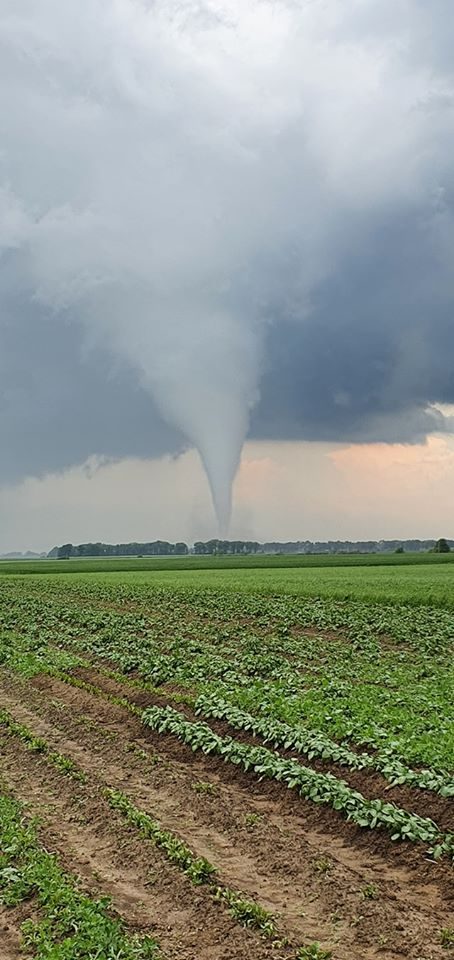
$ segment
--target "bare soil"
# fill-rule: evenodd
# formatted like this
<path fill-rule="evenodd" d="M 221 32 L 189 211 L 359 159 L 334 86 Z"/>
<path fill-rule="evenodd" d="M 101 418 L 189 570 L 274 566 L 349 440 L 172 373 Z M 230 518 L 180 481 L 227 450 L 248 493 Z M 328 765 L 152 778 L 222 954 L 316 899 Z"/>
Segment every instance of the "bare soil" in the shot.
<path fill-rule="evenodd" d="M 166 956 L 183 960 L 262 960 L 295 957 L 298 945 L 319 941 L 333 952 L 334 960 L 410 957 L 414 960 L 440 960 L 447 955 L 440 945 L 440 929 L 453 925 L 453 868 L 427 860 L 423 845 L 393 844 L 381 831 L 360 831 L 335 812 L 303 800 L 276 782 L 261 782 L 216 758 L 195 753 L 176 739 L 146 730 L 134 716 L 106 699 L 44 675 L 28 682 L 0 673 L 0 702 L 14 717 L 45 738 L 52 747 L 76 761 L 88 777 L 87 785 L 75 782 L 10 736 L 2 735 L 0 771 L 12 791 L 42 817 L 42 835 L 48 847 L 56 851 L 67 869 L 80 875 L 87 889 L 112 895 L 115 907 L 131 928 L 151 932 L 158 939 Z M 253 931 L 244 930 L 210 894 L 206 886 L 194 887 L 151 842 L 141 839 L 108 805 L 102 793 L 105 786 L 122 789 L 135 804 L 182 838 L 197 855 L 207 857 L 218 869 L 219 882 L 240 890 L 277 916 L 281 935 L 290 939 L 290 946 L 277 949 Z M 132 698 L 132 689 L 91 671 L 85 678 L 106 690 Z M 17 956 L 16 922 L 12 917 L 8 958 Z"/>
<path fill-rule="evenodd" d="M 9 908 L 0 904 L 0 960 L 18 960 L 24 955 L 21 951 L 20 939 L 20 926 L 26 916 L 26 912 L 23 906 L 19 907 Z"/>

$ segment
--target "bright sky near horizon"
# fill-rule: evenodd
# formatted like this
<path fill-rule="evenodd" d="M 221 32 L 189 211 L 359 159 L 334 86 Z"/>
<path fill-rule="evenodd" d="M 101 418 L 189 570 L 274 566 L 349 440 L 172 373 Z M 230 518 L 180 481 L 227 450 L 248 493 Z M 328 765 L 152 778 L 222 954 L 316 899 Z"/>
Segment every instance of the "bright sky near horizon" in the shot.
<path fill-rule="evenodd" d="M 334 445 L 315 443 L 247 442 L 235 484 L 231 538 L 270 540 L 321 539 L 395 539 L 453 537 L 454 437 L 433 436 L 424 445 Z M 217 536 L 207 483 L 197 453 L 190 451 L 176 458 L 165 457 L 158 460 L 125 460 L 112 464 L 92 461 L 61 474 L 26 481 L 3 490 L 0 518 L 0 550 L 47 550 L 63 541 L 76 543 L 90 541 L 121 542 L 159 539 L 192 541 Z"/>

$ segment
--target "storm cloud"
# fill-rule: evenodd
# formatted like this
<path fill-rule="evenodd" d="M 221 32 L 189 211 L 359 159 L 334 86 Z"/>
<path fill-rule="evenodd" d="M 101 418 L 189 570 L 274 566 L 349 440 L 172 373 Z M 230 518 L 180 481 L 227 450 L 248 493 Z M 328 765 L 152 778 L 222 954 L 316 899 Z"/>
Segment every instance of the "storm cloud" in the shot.
<path fill-rule="evenodd" d="M 244 438 L 416 442 L 433 432 L 453 429 L 436 405 L 454 403 L 454 167 L 454 26 L 447 2 L 415 0 L 329 0 L 303 3 L 265 0 L 142 0 L 1 0 L 0 15 L 0 405 L 1 481 L 9 481 L 84 462 L 90 455 L 156 457 L 197 445 L 224 510 Z"/>

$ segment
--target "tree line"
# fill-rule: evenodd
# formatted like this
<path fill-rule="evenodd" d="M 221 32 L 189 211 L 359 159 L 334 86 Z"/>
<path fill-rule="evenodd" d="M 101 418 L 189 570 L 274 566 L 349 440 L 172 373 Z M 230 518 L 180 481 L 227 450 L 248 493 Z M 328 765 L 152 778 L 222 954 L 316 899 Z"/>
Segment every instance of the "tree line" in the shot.
<path fill-rule="evenodd" d="M 48 554 L 48 558 L 64 559 L 98 557 L 184 556 L 190 554 L 207 556 L 220 555 L 282 554 L 336 554 L 424 552 L 449 552 L 454 546 L 454 541 L 441 538 L 437 540 L 413 540 L 350 541 L 307 541 L 268 542 L 262 543 L 256 541 L 211 539 L 207 541 L 196 541 L 192 547 L 183 542 L 173 543 L 161 540 L 141 543 L 137 542 L 110 544 L 100 542 L 75 545 L 68 543 L 53 548 Z"/>
<path fill-rule="evenodd" d="M 255 541 L 232 541 L 213 539 L 206 542 L 195 541 L 192 552 L 196 555 L 215 555 L 219 554 L 226 555 L 251 554 L 264 553 L 263 545 Z"/>
<path fill-rule="evenodd" d="M 156 540 L 156 541 L 140 543 L 136 542 L 113 544 L 109 544 L 98 542 L 75 545 L 68 543 L 58 547 L 54 547 L 48 554 L 48 558 L 66 559 L 90 557 L 114 557 L 137 556 L 183 556 L 189 553 L 188 545 L 182 542 L 172 543 L 166 541 Z"/>

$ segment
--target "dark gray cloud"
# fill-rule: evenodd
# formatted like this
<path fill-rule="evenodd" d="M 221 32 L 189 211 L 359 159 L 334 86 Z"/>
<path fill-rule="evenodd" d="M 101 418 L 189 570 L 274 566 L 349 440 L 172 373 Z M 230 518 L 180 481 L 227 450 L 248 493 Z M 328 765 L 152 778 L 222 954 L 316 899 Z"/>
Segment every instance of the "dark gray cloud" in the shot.
<path fill-rule="evenodd" d="M 435 430 L 452 430 L 453 421 L 432 407 L 436 404 L 454 404 L 454 307 L 450 261 L 441 258 L 432 218 L 428 222 L 423 210 L 417 215 L 400 219 L 394 215 L 369 225 L 353 255 L 341 258 L 334 273 L 314 292 L 311 311 L 302 324 L 284 317 L 270 327 L 267 349 L 267 366 L 262 381 L 261 402 L 253 417 L 252 430 L 259 437 L 325 440 L 419 442 Z"/>
<path fill-rule="evenodd" d="M 433 404 L 454 402 L 454 227 L 454 72 L 451 55 L 454 33 L 444 2 L 331 0 L 318 4 L 270 3 L 266 0 L 123 2 L 3 0 L 0 21 L 0 433 L 3 481 L 65 468 L 94 454 L 114 458 L 178 453 L 188 443 L 197 445 L 207 468 L 220 512 L 228 513 L 229 488 L 245 435 L 270 439 L 419 441 L 432 431 L 452 428 Z"/>
<path fill-rule="evenodd" d="M 141 457 L 158 456 L 183 450 L 186 442 L 180 433 L 163 420 L 149 392 L 138 384 L 135 371 L 102 348 L 88 344 L 84 328 L 69 314 L 54 313 L 33 300 L 33 291 L 25 289 L 18 293 L 16 256 L 11 254 L 4 259 L 0 277 L 0 295 L 2 306 L 0 369 L 0 443 L 3 454 L 0 470 L 0 481 L 11 482 L 29 476 L 40 476 L 83 463 L 92 456 L 119 459 L 125 456 Z"/>

